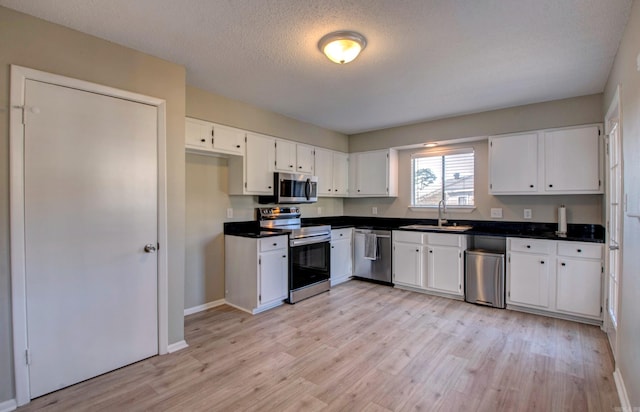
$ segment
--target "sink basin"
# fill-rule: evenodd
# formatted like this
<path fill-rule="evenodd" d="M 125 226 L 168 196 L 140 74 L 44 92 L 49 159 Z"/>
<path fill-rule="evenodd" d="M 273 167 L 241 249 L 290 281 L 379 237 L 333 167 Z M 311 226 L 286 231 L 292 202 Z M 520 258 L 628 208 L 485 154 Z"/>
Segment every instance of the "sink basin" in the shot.
<path fill-rule="evenodd" d="M 446 226 L 430 225 L 425 225 L 415 224 L 413 225 L 401 226 L 400 229 L 425 230 L 432 231 L 440 231 L 459 232 L 466 231 L 472 229 L 472 226 L 459 225 L 457 226 L 450 225 Z"/>

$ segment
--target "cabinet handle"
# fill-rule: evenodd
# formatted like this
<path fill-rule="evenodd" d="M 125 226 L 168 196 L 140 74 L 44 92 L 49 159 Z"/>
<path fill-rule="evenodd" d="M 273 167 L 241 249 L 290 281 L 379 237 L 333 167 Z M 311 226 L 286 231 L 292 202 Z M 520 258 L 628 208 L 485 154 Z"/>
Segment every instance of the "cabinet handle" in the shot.
<path fill-rule="evenodd" d="M 561 263 L 561 266 L 566 266 L 566 263 Z"/>
<path fill-rule="evenodd" d="M 357 192 L 360 192 L 360 189 L 358 189 Z"/>
<path fill-rule="evenodd" d="M 342 233 L 339 234 L 342 238 L 343 234 Z"/>
<path fill-rule="evenodd" d="M 331 189 L 328 189 L 329 192 L 331 192 Z"/>
<path fill-rule="evenodd" d="M 236 148 L 240 148 L 241 146 L 240 145 L 236 145 Z"/>
<path fill-rule="evenodd" d="M 526 245 L 526 248 L 529 249 L 532 247 L 530 245 Z"/>
<path fill-rule="evenodd" d="M 287 256 L 286 255 L 282 255 L 282 258 L 286 258 Z"/>
<path fill-rule="evenodd" d="M 207 140 L 205 139 L 201 139 L 201 142 L 205 142 Z"/>
<path fill-rule="evenodd" d="M 544 261 L 540 261 L 541 264 L 544 264 L 546 262 Z"/>
<path fill-rule="evenodd" d="M 581 249 L 577 249 L 577 250 L 578 253 L 582 253 L 582 250 Z"/>
<path fill-rule="evenodd" d="M 272 186 L 268 186 L 268 189 L 272 189 Z"/>
<path fill-rule="evenodd" d="M 433 253 L 433 250 L 429 250 L 429 253 Z"/>
<path fill-rule="evenodd" d="M 273 243 L 273 246 L 277 246 L 277 243 Z"/>
<path fill-rule="evenodd" d="M 549 184 L 549 187 L 553 187 L 553 185 L 551 184 Z"/>
<path fill-rule="evenodd" d="M 419 252 L 419 249 L 416 249 L 416 252 Z"/>
<path fill-rule="evenodd" d="M 298 169 L 302 169 L 302 166 L 298 166 Z"/>
<path fill-rule="evenodd" d="M 290 168 L 293 168 L 293 165 L 289 165 Z"/>
<path fill-rule="evenodd" d="M 534 185 L 530 185 L 530 188 L 534 188 Z"/>
<path fill-rule="evenodd" d="M 334 191 L 337 192 L 339 190 L 335 189 Z"/>

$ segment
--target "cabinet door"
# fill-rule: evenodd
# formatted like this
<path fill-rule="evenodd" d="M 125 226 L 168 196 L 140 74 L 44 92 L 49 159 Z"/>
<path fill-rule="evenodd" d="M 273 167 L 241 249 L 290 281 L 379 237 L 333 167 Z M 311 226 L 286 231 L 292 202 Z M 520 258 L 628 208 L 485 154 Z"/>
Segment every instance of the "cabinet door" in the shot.
<path fill-rule="evenodd" d="M 325 149 L 315 148 L 315 174 L 318 178 L 318 196 L 322 197 L 333 196 L 333 152 Z"/>
<path fill-rule="evenodd" d="M 247 133 L 247 141 L 245 165 L 246 171 L 246 194 L 259 194 L 272 195 L 274 181 L 273 175 L 274 153 L 274 139 L 264 136 L 251 133 Z"/>
<path fill-rule="evenodd" d="M 388 151 L 378 151 L 357 153 L 355 157 L 356 164 L 355 168 L 356 178 L 355 196 L 387 196 L 388 192 Z"/>
<path fill-rule="evenodd" d="M 393 248 L 393 281 L 396 283 L 416 287 L 423 287 L 422 264 L 422 257 L 423 249 L 422 245 L 396 242 Z"/>
<path fill-rule="evenodd" d="M 545 154 L 544 158 L 545 172 L 545 191 L 566 193 L 577 192 L 597 192 L 601 191 L 600 168 L 600 146 L 599 129 L 595 126 L 546 132 L 544 136 Z"/>
<path fill-rule="evenodd" d="M 287 295 L 287 280 L 288 260 L 287 249 L 281 249 L 262 253 L 260 254 L 259 293 L 259 305 L 267 304 L 279 300 L 284 300 Z"/>
<path fill-rule="evenodd" d="M 428 288 L 458 295 L 463 295 L 462 281 L 463 263 L 460 249 L 456 247 L 438 246 L 434 246 L 430 245 L 426 250 L 428 251 L 426 258 L 428 263 L 428 282 L 427 284 Z"/>
<path fill-rule="evenodd" d="M 351 238 L 336 240 L 331 241 L 331 282 L 332 286 L 336 282 L 346 279 L 352 275 L 352 247 Z"/>
<path fill-rule="evenodd" d="M 305 174 L 314 174 L 314 148 L 311 146 L 299 144 L 296 144 L 296 158 L 297 172 Z"/>
<path fill-rule="evenodd" d="M 240 155 L 244 154 L 244 143 L 245 132 L 241 130 L 221 125 L 213 124 L 213 150 L 220 152 Z"/>
<path fill-rule="evenodd" d="M 531 254 L 517 253 L 511 252 L 508 266 L 509 286 L 508 303 L 521 304 L 546 308 L 549 306 L 549 287 L 550 263 L 548 255 Z"/>
<path fill-rule="evenodd" d="M 600 317 L 601 313 L 602 289 L 601 291 L 602 279 L 602 267 L 600 261 L 583 259 L 559 258 L 557 266 L 557 300 L 556 304 L 557 310 L 591 317 Z"/>
<path fill-rule="evenodd" d="M 211 125 L 207 126 L 207 123 L 187 118 L 185 121 L 185 143 L 187 146 L 207 149 L 212 149 L 211 138 Z"/>
<path fill-rule="evenodd" d="M 347 196 L 348 192 L 348 188 L 349 178 L 348 174 L 349 172 L 349 156 L 346 154 L 337 152 L 333 152 L 333 187 L 334 195 L 343 196 Z"/>
<path fill-rule="evenodd" d="M 295 173 L 296 171 L 296 144 L 288 141 L 277 139 L 275 142 L 275 171 L 281 171 Z"/>
<path fill-rule="evenodd" d="M 489 192 L 493 194 L 524 193 L 538 191 L 538 136 L 536 132 L 527 134 L 493 137 L 489 138 Z"/>

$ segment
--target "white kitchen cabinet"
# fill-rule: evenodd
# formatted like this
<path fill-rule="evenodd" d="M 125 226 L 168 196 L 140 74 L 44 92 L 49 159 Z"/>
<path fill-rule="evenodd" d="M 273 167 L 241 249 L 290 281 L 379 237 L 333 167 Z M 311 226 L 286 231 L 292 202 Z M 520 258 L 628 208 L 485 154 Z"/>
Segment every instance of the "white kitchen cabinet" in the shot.
<path fill-rule="evenodd" d="M 386 149 L 374 151 L 354 153 L 350 154 L 349 189 L 349 195 L 355 197 L 396 197 L 398 185 L 398 173 L 397 152 L 393 149 Z"/>
<path fill-rule="evenodd" d="M 489 138 L 489 173 L 490 193 L 495 194 L 528 193 L 534 193 L 538 191 L 538 133 L 525 133 L 515 135 L 495 136 Z"/>
<path fill-rule="evenodd" d="M 550 267 L 552 266 L 549 255 L 530 253 L 510 252 L 508 260 L 508 281 L 507 304 L 512 304 L 532 306 L 540 308 L 549 308 Z"/>
<path fill-rule="evenodd" d="M 185 146 L 188 151 L 204 154 L 215 154 L 243 156 L 245 152 L 245 131 L 231 127 L 217 124 L 196 119 L 185 118 Z"/>
<path fill-rule="evenodd" d="M 600 133 L 598 126 L 590 126 L 586 127 L 573 128 L 544 132 L 544 155 L 545 191 L 556 193 L 567 193 L 576 192 L 583 193 L 592 192 L 597 193 L 601 191 L 601 170 L 603 160 L 600 155 Z"/>
<path fill-rule="evenodd" d="M 463 270 L 464 264 L 462 258 L 462 252 L 460 248 L 448 246 L 429 245 L 427 258 L 428 266 L 427 275 L 428 277 L 427 288 L 437 291 L 463 296 Z"/>
<path fill-rule="evenodd" d="M 278 171 L 293 173 L 313 174 L 314 164 L 314 147 L 276 138 L 275 147 L 275 170 Z"/>
<path fill-rule="evenodd" d="M 314 174 L 314 147 L 302 144 L 296 144 L 296 169 L 297 173 L 310 174 Z"/>
<path fill-rule="evenodd" d="M 576 315 L 600 319 L 602 314 L 602 284 L 603 280 L 602 245 L 574 242 L 564 242 L 558 245 L 557 271 L 556 304 L 556 310 Z"/>
<path fill-rule="evenodd" d="M 250 313 L 255 314 L 282 304 L 288 294 L 288 236 L 284 235 L 257 239 L 239 236 L 225 235 L 225 300 L 227 304 Z"/>
<path fill-rule="evenodd" d="M 393 241 L 393 255 L 392 259 L 393 273 L 393 283 L 397 285 L 402 285 L 411 287 L 422 288 L 424 285 L 423 266 L 422 262 L 423 246 L 418 243 L 409 243 Z"/>
<path fill-rule="evenodd" d="M 556 129 L 552 129 L 489 137 L 489 193 L 496 195 L 543 195 L 566 194 L 596 194 L 603 193 L 602 180 L 603 171 L 602 146 L 600 133 L 601 125 L 585 125 Z"/>
<path fill-rule="evenodd" d="M 315 174 L 318 178 L 318 193 L 320 197 L 344 197 L 348 195 L 348 156 L 347 154 L 320 148 L 315 148 L 315 167 L 314 165 Z"/>
<path fill-rule="evenodd" d="M 244 157 L 229 157 L 229 194 L 234 195 L 242 194 L 249 195 L 273 195 L 273 191 L 274 179 L 273 172 L 275 153 L 274 149 L 275 145 L 275 139 L 271 137 L 254 133 L 246 133 L 246 153 Z"/>
<path fill-rule="evenodd" d="M 292 173 L 296 173 L 296 144 L 293 142 L 279 139 L 275 139 L 275 171 L 279 171 Z"/>
<path fill-rule="evenodd" d="M 353 268 L 352 258 L 353 254 L 352 228 L 345 228 L 343 229 L 333 229 L 331 235 L 331 253 L 330 257 L 331 261 L 331 275 L 330 280 L 332 286 L 347 281 L 352 276 Z"/>

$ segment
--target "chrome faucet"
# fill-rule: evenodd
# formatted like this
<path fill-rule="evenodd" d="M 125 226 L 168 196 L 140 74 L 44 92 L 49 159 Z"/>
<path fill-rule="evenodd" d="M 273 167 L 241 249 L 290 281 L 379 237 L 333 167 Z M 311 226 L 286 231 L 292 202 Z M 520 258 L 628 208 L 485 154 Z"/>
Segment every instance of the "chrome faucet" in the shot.
<path fill-rule="evenodd" d="M 438 226 L 441 226 L 449 222 L 447 220 L 444 216 L 446 212 L 446 204 L 444 199 L 441 199 L 438 204 Z"/>

